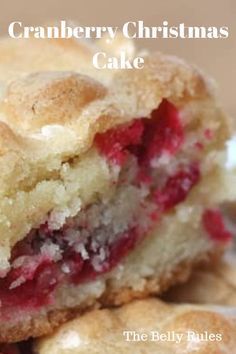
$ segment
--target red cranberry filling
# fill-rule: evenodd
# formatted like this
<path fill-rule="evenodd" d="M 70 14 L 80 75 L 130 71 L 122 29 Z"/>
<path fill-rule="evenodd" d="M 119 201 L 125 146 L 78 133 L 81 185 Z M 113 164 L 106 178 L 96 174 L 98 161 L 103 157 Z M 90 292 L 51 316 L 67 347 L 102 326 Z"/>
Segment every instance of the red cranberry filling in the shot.
<path fill-rule="evenodd" d="M 112 129 L 104 134 L 97 134 L 95 141 L 102 154 L 104 154 L 109 159 L 118 164 L 123 164 L 126 156 L 129 151 L 138 156 L 139 161 L 142 163 L 150 163 L 151 159 L 159 156 L 165 151 L 171 154 L 176 153 L 183 142 L 184 138 L 183 128 L 180 121 L 178 112 L 174 105 L 166 100 L 163 100 L 159 107 L 152 112 L 151 119 L 142 118 L 137 120 L 129 126 Z"/>
<path fill-rule="evenodd" d="M 175 175 L 170 177 L 167 181 L 163 189 L 157 189 L 155 193 L 155 199 L 157 204 L 161 206 L 162 210 L 165 211 L 171 208 L 175 205 L 183 201 L 187 196 L 192 187 L 199 181 L 200 177 L 200 172 L 198 166 L 193 164 L 193 165 L 188 166 L 188 168 L 184 170 L 178 171 Z"/>
<path fill-rule="evenodd" d="M 186 165 L 179 165 L 176 171 L 163 179 L 159 182 L 159 169 L 152 166 L 152 160 L 160 158 L 164 152 L 170 156 L 176 154 L 180 148 L 184 140 L 183 128 L 176 107 L 164 99 L 157 110 L 152 111 L 151 119 L 139 118 L 131 124 L 99 134 L 95 138 L 95 143 L 101 154 L 105 156 L 113 164 L 118 164 L 121 168 L 125 167 L 131 155 L 137 163 L 137 174 L 131 182 L 135 188 L 141 188 L 142 183 L 149 187 L 148 203 L 153 207 L 148 211 L 144 210 L 149 221 L 148 227 L 144 230 L 139 224 L 139 217 L 137 217 L 136 224 L 132 223 L 126 230 L 119 233 L 112 242 L 108 240 L 103 241 L 103 253 L 93 245 L 94 237 L 93 233 L 86 239 L 86 257 L 82 257 L 75 249 L 65 235 L 69 225 L 65 224 L 61 230 L 50 230 L 47 223 L 34 230 L 14 247 L 11 258 L 12 268 L 5 278 L 0 280 L 0 297 L 3 313 L 11 307 L 19 307 L 35 308 L 49 303 L 52 299 L 51 295 L 59 283 L 74 283 L 78 284 L 93 279 L 100 274 L 107 272 L 117 265 L 136 245 L 144 237 L 164 211 L 169 210 L 185 199 L 191 189 L 198 181 L 200 177 L 200 171 L 196 162 L 190 162 Z M 46 242 L 58 246 L 62 255 L 60 259 L 56 260 L 46 254 L 40 253 L 40 246 Z M 109 233 L 109 229 L 94 230 L 98 235 L 100 231 Z M 97 258 L 101 261 L 97 267 L 93 266 Z M 79 225 L 80 233 L 87 227 Z M 206 229 L 211 228 L 206 220 Z M 20 260 L 22 264 L 15 264 Z"/>
<path fill-rule="evenodd" d="M 207 209 L 203 215 L 203 225 L 208 234 L 212 240 L 219 242 L 226 242 L 231 240 L 232 238 L 232 233 L 226 228 L 223 217 L 220 211 L 218 210 L 212 210 L 208 210 Z"/>

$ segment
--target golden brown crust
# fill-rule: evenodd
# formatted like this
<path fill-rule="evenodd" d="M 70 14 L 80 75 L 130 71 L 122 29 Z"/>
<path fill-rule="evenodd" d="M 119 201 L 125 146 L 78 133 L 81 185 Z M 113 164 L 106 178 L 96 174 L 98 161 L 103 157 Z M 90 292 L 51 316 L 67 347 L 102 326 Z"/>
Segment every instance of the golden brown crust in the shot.
<path fill-rule="evenodd" d="M 88 59 L 93 54 L 91 50 L 86 59 L 87 77 L 79 75 L 80 69 L 76 55 L 81 55 L 82 44 L 78 44 L 78 53 L 73 53 L 77 43 L 73 43 L 73 47 L 67 47 L 68 53 L 74 58 L 74 63 L 69 66 L 69 71 L 63 70 L 63 66 L 56 56 L 49 64 L 49 69 L 53 64 L 53 71 L 44 69 L 48 61 L 48 56 L 57 55 L 58 43 L 54 40 L 49 48 L 47 42 L 30 40 L 22 42 L 21 46 L 12 43 L 8 50 L 12 52 L 11 61 L 17 61 L 19 55 L 28 51 L 32 55 L 38 56 L 39 52 L 33 53 L 37 49 L 42 52 L 40 58 L 45 65 L 38 61 L 41 65 L 36 68 L 29 66 L 25 70 L 25 63 L 18 64 L 14 77 L 1 83 L 3 87 L 1 116 L 10 126 L 13 131 L 17 132 L 21 131 L 25 138 L 31 137 L 29 133 L 47 124 L 71 125 L 73 116 L 73 128 L 79 128 L 84 117 L 82 111 L 86 109 L 87 117 L 91 116 L 88 123 L 88 128 L 92 135 L 111 126 L 139 117 L 144 114 L 148 116 L 153 109 L 157 107 L 163 98 L 167 98 L 183 106 L 189 100 L 205 99 L 214 100 L 208 83 L 198 71 L 185 63 L 172 57 L 158 53 L 147 56 L 144 70 L 119 71 L 115 72 L 110 70 L 110 82 L 106 85 L 107 91 L 100 81 L 101 71 L 95 70 L 90 73 L 91 63 Z M 74 153 L 79 154 L 91 144 L 86 134 L 81 136 L 83 143 Z M 8 72 L 9 63 L 4 61 L 4 57 L 0 58 L 0 71 Z M 4 49 L 4 42 L 7 47 L 8 41 L 2 41 L 2 49 L 0 41 L 0 54 Z M 109 114 L 109 121 L 104 127 L 104 118 Z M 18 121 L 12 120 L 12 116 L 18 117 Z"/>
<path fill-rule="evenodd" d="M 73 53 L 77 43 L 65 48 L 74 59 L 74 63 L 70 65 L 70 72 L 63 71 L 63 65 L 56 56 L 48 65 L 53 66 L 53 72 L 45 70 L 49 56 L 57 55 L 58 43 L 54 40 L 49 48 L 47 42 L 28 40 L 21 44 L 4 41 L 0 45 L 0 54 L 4 49 L 10 51 L 12 61 L 17 61 L 19 55 L 26 51 L 38 57 L 40 49 L 41 54 L 37 71 L 31 64 L 26 72 L 24 62 L 18 65 L 14 77 L 9 81 L 2 82 L 3 90 L 1 109 L 2 118 L 16 134 L 20 131 L 25 139 L 31 138 L 30 132 L 34 132 L 46 124 L 58 123 L 63 126 L 71 126 L 79 132 L 83 124 L 85 111 L 88 131 L 80 136 L 81 143 L 73 153 L 77 156 L 91 145 L 92 141 L 89 137 L 97 132 L 125 121 L 139 117 L 144 114 L 148 116 L 153 109 L 157 107 L 162 99 L 167 98 L 183 106 L 189 99 L 193 100 L 204 99 L 214 100 L 208 84 L 199 72 L 183 62 L 159 53 L 147 56 L 144 70 L 132 70 L 128 72 L 120 71 L 110 74 L 111 79 L 106 88 L 100 82 L 100 71 L 93 70 L 90 76 L 91 62 L 87 60 L 88 77 L 79 75 L 80 67 L 77 63 L 77 55 L 81 53 L 82 44 L 78 44 L 78 53 Z M 0 72 L 7 69 L 10 65 L 1 55 L 0 64 Z"/>
<path fill-rule="evenodd" d="M 77 118 L 83 108 L 91 102 L 97 99 L 102 99 L 106 93 L 106 88 L 98 82 L 86 76 L 71 72 L 40 72 L 30 74 L 27 76 L 10 82 L 6 92 L 3 107 L 4 112 L 7 117 L 10 124 L 17 126 L 22 130 L 33 130 L 41 127 L 47 124 L 64 124 Z"/>
<path fill-rule="evenodd" d="M 5 330 L 4 327 L 1 331 L 0 338 L 0 343 L 6 342 L 11 343 L 18 342 L 29 338 L 29 332 L 32 337 L 43 335 L 50 333 L 61 324 L 65 322 L 74 317 L 72 310 L 61 310 L 53 312 L 44 314 L 38 314 L 37 317 L 30 317 L 21 322 L 21 324 L 19 327 L 19 323 L 14 324 L 9 331 L 9 328 Z"/>
<path fill-rule="evenodd" d="M 80 318 L 77 318 L 59 328 L 55 334 L 44 339 L 38 340 L 35 346 L 35 352 L 39 354 L 53 353 L 62 354 L 70 352 L 78 354 L 91 353 L 101 354 L 108 353 L 120 354 L 123 353 L 148 353 L 177 354 L 184 353 L 188 354 L 195 353 L 201 354 L 218 353 L 234 353 L 236 342 L 235 318 L 230 318 L 222 314 L 224 309 L 220 309 L 221 313 L 216 312 L 209 307 L 188 305 L 169 305 L 156 299 L 150 299 L 136 301 L 115 310 L 98 310 L 87 313 Z M 135 331 L 135 333 L 146 333 L 149 337 L 153 331 L 157 331 L 161 334 L 167 334 L 168 332 L 184 334 L 179 343 L 170 340 L 168 341 L 133 341 L 129 342 L 125 340 L 123 331 Z M 222 336 L 222 340 L 218 340 L 197 341 L 188 336 L 189 331 L 204 335 L 205 331 L 209 334 Z"/>

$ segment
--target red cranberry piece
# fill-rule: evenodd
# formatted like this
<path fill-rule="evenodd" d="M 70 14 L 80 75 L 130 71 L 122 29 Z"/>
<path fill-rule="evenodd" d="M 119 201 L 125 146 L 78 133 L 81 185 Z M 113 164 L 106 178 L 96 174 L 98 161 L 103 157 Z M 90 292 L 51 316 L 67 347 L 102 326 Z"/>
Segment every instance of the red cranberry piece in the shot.
<path fill-rule="evenodd" d="M 209 209 L 204 212 L 202 219 L 203 225 L 208 234 L 212 240 L 222 242 L 226 242 L 231 240 L 232 238 L 232 233 L 226 228 L 221 212 L 218 210 L 213 210 Z"/>
<path fill-rule="evenodd" d="M 165 151 L 171 154 L 175 154 L 183 142 L 184 138 L 184 133 L 182 125 L 180 120 L 178 111 L 175 106 L 166 100 L 163 100 L 158 108 L 152 112 L 151 120 L 145 119 L 145 130 L 143 138 L 143 151 L 140 157 L 142 162 L 150 162 L 152 158 L 158 157 Z"/>
<path fill-rule="evenodd" d="M 188 169 L 179 171 L 173 176 L 168 179 L 163 189 L 156 191 L 154 197 L 156 202 L 159 206 L 161 210 L 165 211 L 173 207 L 184 200 L 187 196 L 189 192 L 198 181 L 200 177 L 200 173 L 199 169 L 197 165 L 191 165 Z"/>
<path fill-rule="evenodd" d="M 137 145 L 141 143 L 141 139 L 144 127 L 140 119 L 128 126 L 123 126 L 119 128 L 112 129 L 102 134 L 97 134 L 95 138 L 95 142 L 102 154 L 106 156 L 110 160 L 117 164 L 122 165 L 125 159 L 126 155 L 125 149 L 130 146 Z"/>
<path fill-rule="evenodd" d="M 151 159 L 159 156 L 165 151 L 170 154 L 174 154 L 178 150 L 184 139 L 184 134 L 182 125 L 179 116 L 178 111 L 175 106 L 166 100 L 163 100 L 157 109 L 152 112 L 151 119 L 143 118 L 135 120 L 131 125 L 113 129 L 101 134 L 97 134 L 95 138 L 95 142 L 100 152 L 110 160 L 120 165 L 124 163 L 128 151 L 138 157 L 141 163 L 150 163 Z"/>

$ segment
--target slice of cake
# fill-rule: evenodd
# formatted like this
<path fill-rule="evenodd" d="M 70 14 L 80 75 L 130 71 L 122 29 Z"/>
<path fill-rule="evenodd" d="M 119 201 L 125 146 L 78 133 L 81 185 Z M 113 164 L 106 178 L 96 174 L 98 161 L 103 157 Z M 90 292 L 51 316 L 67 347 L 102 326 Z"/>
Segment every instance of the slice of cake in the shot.
<path fill-rule="evenodd" d="M 215 308 L 210 306 L 178 305 L 170 305 L 155 299 L 148 299 L 136 301 L 117 309 L 109 310 L 105 309 L 92 311 L 63 325 L 52 335 L 37 341 L 35 345 L 35 353 L 38 354 L 84 354 L 88 353 L 95 354 L 102 354 L 106 353 L 115 354 L 137 353 L 148 354 L 154 354 L 158 353 L 165 354 L 198 354 L 215 353 L 220 354 L 227 353 L 231 354 L 235 353 L 236 343 L 236 310 L 226 310 L 222 307 Z"/>
<path fill-rule="evenodd" d="M 90 65 L 92 56 L 97 47 L 72 41 L 2 40 L 0 44 L 0 76 L 1 80 L 0 123 L 0 236 L 0 342 L 15 341 L 47 333 L 74 313 L 75 308 L 81 311 L 97 304 L 120 304 L 151 293 L 160 293 L 171 284 L 185 280 L 196 263 L 219 254 L 231 238 L 220 212 L 219 205 L 227 199 L 229 194 L 224 187 L 224 144 L 230 133 L 227 120 L 216 102 L 208 81 L 198 70 L 175 58 L 159 54 L 146 54 L 144 70 L 116 71 L 97 71 Z"/>
<path fill-rule="evenodd" d="M 175 286 L 169 290 L 165 296 L 165 300 L 176 302 L 185 303 L 214 304 L 236 307 L 236 255 L 234 251 L 227 253 L 222 261 L 207 267 L 200 267 L 194 271 L 190 278 L 186 283 Z"/>

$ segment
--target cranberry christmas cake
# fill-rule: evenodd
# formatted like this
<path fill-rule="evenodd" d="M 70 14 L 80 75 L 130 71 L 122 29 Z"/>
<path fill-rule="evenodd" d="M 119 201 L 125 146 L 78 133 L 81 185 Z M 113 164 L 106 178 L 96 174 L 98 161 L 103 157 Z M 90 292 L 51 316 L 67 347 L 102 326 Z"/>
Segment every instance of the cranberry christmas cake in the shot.
<path fill-rule="evenodd" d="M 143 70 L 95 70 L 91 63 L 92 54 L 107 46 L 103 41 L 90 45 L 68 40 L 4 40 L 0 41 L 0 183 L 0 342 L 11 342 L 45 334 L 72 315 L 75 309 L 82 311 L 97 304 L 115 305 L 152 293 L 159 294 L 170 285 L 187 278 L 193 265 L 218 253 L 230 241 L 231 235 L 224 223 L 219 207 L 228 197 L 224 185 L 224 144 L 229 135 L 227 119 L 217 104 L 210 83 L 198 70 L 173 57 L 160 54 L 145 54 L 145 65 Z M 118 52 L 120 43 L 113 43 L 108 51 Z M 130 56 L 134 54 L 132 43 L 125 43 Z"/>

